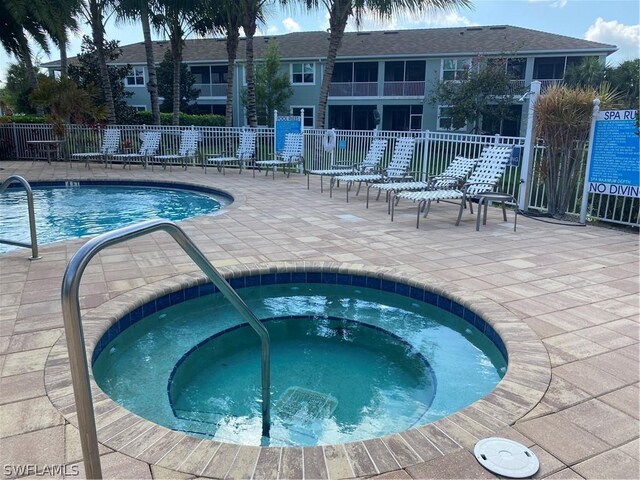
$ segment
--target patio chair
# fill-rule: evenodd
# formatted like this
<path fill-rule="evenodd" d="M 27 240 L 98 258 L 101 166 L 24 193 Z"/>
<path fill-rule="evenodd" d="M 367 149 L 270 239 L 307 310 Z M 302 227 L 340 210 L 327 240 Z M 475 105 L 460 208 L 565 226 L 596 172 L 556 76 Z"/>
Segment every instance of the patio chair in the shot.
<path fill-rule="evenodd" d="M 260 172 L 262 167 L 265 167 L 265 175 L 268 175 L 269 169 L 271 169 L 273 178 L 275 178 L 275 171 L 278 166 L 282 166 L 283 172 L 287 169 L 287 177 L 290 176 L 291 167 L 303 165 L 303 133 L 287 133 L 285 136 L 284 146 L 282 151 L 276 155 L 276 160 L 255 161 L 255 165 Z M 255 176 L 255 167 L 254 169 L 254 178 Z"/>
<path fill-rule="evenodd" d="M 473 214 L 472 202 L 476 195 L 494 190 L 503 174 L 510 159 L 513 146 L 508 145 L 488 146 L 483 150 L 474 171 L 461 189 L 443 189 L 419 191 L 404 191 L 397 193 L 391 201 L 391 221 L 393 221 L 395 208 L 400 199 L 412 200 L 418 203 L 417 219 L 416 228 L 419 228 L 420 213 L 424 211 L 424 218 L 428 215 L 432 201 L 444 201 L 460 199 L 460 207 L 455 225 L 459 225 L 463 210 L 469 201 L 470 210 Z"/>
<path fill-rule="evenodd" d="M 309 186 L 310 175 L 319 175 L 320 179 L 321 193 L 323 193 L 323 179 L 325 175 L 331 177 L 349 174 L 363 174 L 376 173 L 385 151 L 388 143 L 387 139 L 378 138 L 374 138 L 371 143 L 370 147 L 363 161 L 359 164 L 340 167 L 335 166 L 333 168 L 322 170 L 311 170 L 306 172 L 307 176 L 307 185 L 309 190 Z"/>
<path fill-rule="evenodd" d="M 396 139 L 395 145 L 391 160 L 387 168 L 382 173 L 374 174 L 364 174 L 342 175 L 332 177 L 330 185 L 330 195 L 331 197 L 334 184 L 341 181 L 346 184 L 346 201 L 349 202 L 349 192 L 355 182 L 358 182 L 358 188 L 356 194 L 358 196 L 362 183 L 368 184 L 376 182 L 390 182 L 406 180 L 410 178 L 409 173 L 410 164 L 413 156 L 415 141 L 412 137 L 403 137 Z"/>
<path fill-rule="evenodd" d="M 251 129 L 245 129 L 241 132 L 240 139 L 240 143 L 235 156 L 224 156 L 208 157 L 205 161 L 204 167 L 206 172 L 206 165 L 212 165 L 217 167 L 218 171 L 222 171 L 223 175 L 226 175 L 225 168 L 226 166 L 235 165 L 239 165 L 239 173 L 241 173 L 246 162 L 255 158 L 256 146 L 256 131 Z"/>
<path fill-rule="evenodd" d="M 192 128 L 183 130 L 181 136 L 179 149 L 177 154 L 154 155 L 153 160 L 160 163 L 165 170 L 168 164 L 171 172 L 172 163 L 180 161 L 182 168 L 186 170 L 187 166 L 187 161 L 196 157 L 197 150 L 200 132 Z"/>
<path fill-rule="evenodd" d="M 77 159 L 78 160 L 85 159 L 85 167 L 89 168 L 89 161 L 93 159 L 99 159 L 107 166 L 108 157 L 116 152 L 118 148 L 120 139 L 120 130 L 116 128 L 106 128 L 103 133 L 102 144 L 99 152 L 91 152 L 73 153 L 71 156 L 71 160 Z M 70 166 L 73 164 L 70 160 Z"/>
<path fill-rule="evenodd" d="M 128 165 L 130 170 L 132 161 L 139 161 L 145 169 L 149 158 L 155 155 L 159 147 L 161 136 L 161 131 L 145 131 L 143 134 L 143 141 L 138 153 L 115 154 L 110 157 L 113 159 L 122 161 L 124 169 Z"/>
<path fill-rule="evenodd" d="M 386 200 L 388 207 L 388 213 L 390 213 L 391 206 L 389 202 L 390 198 L 401 191 L 410 191 L 433 190 L 456 188 L 461 187 L 473 168 L 479 162 L 477 158 L 471 159 L 460 156 L 456 156 L 446 169 L 440 174 L 428 177 L 426 181 L 395 182 L 385 183 L 372 183 L 367 186 L 366 209 L 369 205 L 370 189 L 378 189 L 377 201 L 384 190 L 386 196 Z"/>

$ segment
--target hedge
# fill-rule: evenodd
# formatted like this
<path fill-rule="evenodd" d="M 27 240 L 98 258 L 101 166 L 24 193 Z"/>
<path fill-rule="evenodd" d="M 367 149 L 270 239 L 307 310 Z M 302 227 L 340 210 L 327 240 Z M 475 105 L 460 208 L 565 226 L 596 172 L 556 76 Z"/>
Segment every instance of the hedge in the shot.
<path fill-rule="evenodd" d="M 180 126 L 208 126 L 221 127 L 225 126 L 225 117 L 220 115 L 193 115 L 180 113 Z M 46 115 L 26 114 L 15 114 L 11 116 L 0 116 L 0 123 L 46 124 L 50 122 Z M 151 125 L 151 112 L 135 112 L 133 124 L 140 125 Z M 172 113 L 161 113 L 161 125 L 172 125 Z"/>

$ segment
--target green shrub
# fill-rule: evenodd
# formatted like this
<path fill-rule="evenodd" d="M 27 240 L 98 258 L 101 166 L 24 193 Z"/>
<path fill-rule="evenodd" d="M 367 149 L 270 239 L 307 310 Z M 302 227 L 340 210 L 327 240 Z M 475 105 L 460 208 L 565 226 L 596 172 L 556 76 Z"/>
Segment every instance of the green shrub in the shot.
<path fill-rule="evenodd" d="M 13 123 L 36 124 L 41 124 L 50 123 L 50 121 L 46 115 L 28 114 L 15 114 L 13 115 L 0 117 L 0 123 Z"/>
<path fill-rule="evenodd" d="M 180 126 L 213 126 L 218 127 L 225 126 L 225 117 L 220 115 L 215 115 L 211 114 L 207 115 L 193 115 L 182 113 L 180 115 Z M 151 112 L 136 112 L 135 117 L 135 123 L 141 125 L 151 125 Z M 161 113 L 160 116 L 162 125 L 172 125 L 172 113 Z"/>

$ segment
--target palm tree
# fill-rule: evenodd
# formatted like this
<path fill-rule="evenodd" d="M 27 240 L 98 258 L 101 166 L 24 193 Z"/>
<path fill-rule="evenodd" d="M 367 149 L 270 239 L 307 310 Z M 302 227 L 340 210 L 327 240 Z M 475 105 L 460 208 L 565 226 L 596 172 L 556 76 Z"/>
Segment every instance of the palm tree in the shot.
<path fill-rule="evenodd" d="M 114 99 L 106 59 L 105 48 L 104 50 L 105 42 L 104 17 L 110 7 L 111 0 L 86 0 L 82 6 L 81 12 L 92 30 L 92 38 L 95 48 L 100 70 L 101 84 L 107 110 L 106 121 L 111 124 L 116 123 L 116 117 Z"/>
<path fill-rule="evenodd" d="M 337 55 L 349 18 L 354 17 L 357 27 L 361 26 L 365 14 L 369 13 L 382 19 L 389 18 L 399 13 L 404 12 L 415 14 L 433 10 L 448 10 L 457 7 L 466 7 L 471 4 L 471 0 L 321 0 L 329 12 L 329 46 L 320 93 L 316 115 L 316 124 L 319 128 L 323 128 L 325 124 L 325 114 L 329 89 Z M 318 8 L 318 0 L 304 0 L 308 9 Z"/>
<path fill-rule="evenodd" d="M 155 13 L 150 20 L 156 30 L 163 33 L 169 40 L 173 65 L 173 109 L 172 122 L 175 126 L 179 124 L 180 104 L 180 71 L 185 37 L 200 30 L 202 17 L 207 13 L 207 2 L 203 0 L 157 0 Z"/>
<path fill-rule="evenodd" d="M 150 98 L 152 117 L 152 124 L 156 125 L 160 125 L 160 115 L 158 95 L 158 87 L 156 69 L 151 36 L 150 18 L 157 9 L 157 3 L 153 0 L 121 0 L 116 6 L 116 11 L 120 20 L 140 21 L 142 26 L 146 58 L 148 77 L 147 88 Z"/>
<path fill-rule="evenodd" d="M 247 94 L 247 116 L 250 127 L 257 127 L 256 97 L 255 94 L 255 79 L 254 48 L 253 39 L 256 31 L 258 22 L 264 23 L 264 12 L 265 6 L 272 0 L 238 0 L 241 12 L 241 26 L 243 27 L 246 38 L 246 72 Z"/>
<path fill-rule="evenodd" d="M 209 33 L 215 35 L 224 35 L 226 38 L 226 48 L 228 57 L 227 74 L 226 103 L 225 116 L 225 125 L 229 127 L 233 126 L 233 86 L 235 74 L 235 64 L 240 37 L 240 28 L 242 19 L 240 6 L 238 0 L 210 0 L 205 4 L 206 11 L 202 16 L 200 25 L 197 32 L 203 35 Z"/>

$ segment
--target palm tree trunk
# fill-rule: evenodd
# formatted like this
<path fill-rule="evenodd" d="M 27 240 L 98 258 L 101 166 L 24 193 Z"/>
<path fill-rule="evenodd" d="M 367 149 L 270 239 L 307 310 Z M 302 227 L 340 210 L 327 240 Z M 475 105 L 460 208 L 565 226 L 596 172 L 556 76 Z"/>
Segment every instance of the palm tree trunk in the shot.
<path fill-rule="evenodd" d="M 256 95 L 255 94 L 255 77 L 254 54 L 254 49 L 253 40 L 255 32 L 255 23 L 253 28 L 246 32 L 246 64 L 247 98 L 247 117 L 249 126 L 253 128 L 257 127 Z"/>
<path fill-rule="evenodd" d="M 237 51 L 239 43 L 239 28 L 231 28 L 227 33 L 227 38 L 226 45 L 228 56 L 227 78 L 226 97 L 225 124 L 228 128 L 233 126 L 233 88 L 235 72 L 235 62 L 237 55 Z"/>
<path fill-rule="evenodd" d="M 102 12 L 96 0 L 90 0 L 89 9 L 90 7 L 90 21 L 92 30 L 93 42 L 95 47 L 99 65 L 103 93 L 107 110 L 107 123 L 112 124 L 116 123 L 115 107 L 109 74 L 104 49 L 104 31 L 102 21 Z"/>
<path fill-rule="evenodd" d="M 152 125 L 160 125 L 160 116 L 158 94 L 158 90 L 156 70 L 150 26 L 148 5 L 146 2 L 142 2 L 141 6 L 140 17 L 143 33 L 146 57 L 148 76 L 147 88 L 150 98 L 152 117 Z"/>
<path fill-rule="evenodd" d="M 173 64 L 173 77 L 172 120 L 172 125 L 179 125 L 180 119 L 180 105 L 181 103 L 180 86 L 181 52 L 180 45 L 181 39 L 173 37 L 171 41 L 171 49 Z"/>
<path fill-rule="evenodd" d="M 61 72 L 61 77 L 63 78 L 67 77 L 68 62 L 67 51 L 67 32 L 65 27 L 63 30 L 59 39 L 60 62 Z"/>
<path fill-rule="evenodd" d="M 337 55 L 344 33 L 350 13 L 351 7 L 338 6 L 334 3 L 331 10 L 336 10 L 341 7 L 346 9 L 344 12 L 339 13 L 332 11 L 330 17 L 330 30 L 329 47 L 320 91 L 316 116 L 316 128 L 325 128 L 325 117 L 327 106 L 328 94 Z"/>

